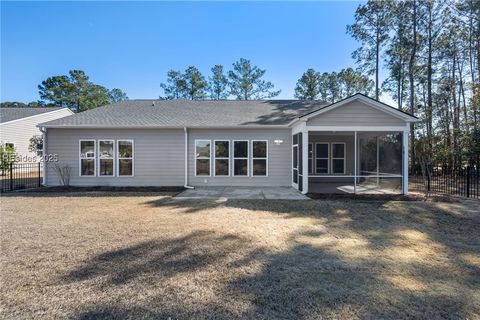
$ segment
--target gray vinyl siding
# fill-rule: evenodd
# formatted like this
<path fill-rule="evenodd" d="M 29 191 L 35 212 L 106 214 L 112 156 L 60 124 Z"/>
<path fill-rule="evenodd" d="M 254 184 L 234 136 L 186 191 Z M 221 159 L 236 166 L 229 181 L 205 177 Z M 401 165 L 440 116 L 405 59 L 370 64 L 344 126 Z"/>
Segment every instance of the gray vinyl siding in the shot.
<path fill-rule="evenodd" d="M 0 125 L 0 139 L 2 144 L 9 143 L 14 143 L 17 155 L 27 157 L 33 160 L 38 160 L 35 153 L 29 151 L 30 140 L 33 136 L 42 135 L 41 131 L 36 126 L 41 123 L 57 119 L 73 114 L 67 109 L 50 112 L 9 122 Z"/>
<path fill-rule="evenodd" d="M 320 114 L 317 116 L 312 118 L 307 121 L 307 126 L 405 126 L 405 121 L 391 115 L 383 111 L 374 108 L 360 101 L 354 101 L 350 103 Z"/>
<path fill-rule="evenodd" d="M 50 128 L 47 132 L 47 154 L 58 154 L 59 160 L 59 165 L 68 165 L 71 169 L 71 176 L 70 185 L 75 186 L 184 186 L 184 130 L 128 129 L 58 129 Z M 134 140 L 134 177 L 91 177 L 79 176 L 79 142 L 83 139 L 97 140 L 101 139 L 122 140 Z M 59 185 L 60 183 L 53 167 L 53 163 L 49 163 L 47 173 L 47 185 Z"/>
<path fill-rule="evenodd" d="M 292 135 L 290 129 L 255 129 L 221 130 L 207 129 L 209 130 L 189 129 L 188 154 L 188 177 L 189 185 L 194 186 L 291 186 L 292 158 L 292 144 L 291 146 Z M 232 146 L 233 140 L 252 140 L 268 140 L 268 177 L 262 177 L 258 176 L 238 177 L 232 177 L 233 167 L 233 150 Z M 211 177 L 201 176 L 195 176 L 195 139 L 202 139 L 211 140 L 212 146 L 214 140 L 230 140 L 231 147 L 230 158 L 230 177 L 219 177 L 213 175 L 213 147 L 210 165 Z M 279 145 L 274 145 L 274 140 L 283 140 L 283 143 Z M 251 144 L 249 144 L 250 152 L 250 172 L 251 170 Z"/>

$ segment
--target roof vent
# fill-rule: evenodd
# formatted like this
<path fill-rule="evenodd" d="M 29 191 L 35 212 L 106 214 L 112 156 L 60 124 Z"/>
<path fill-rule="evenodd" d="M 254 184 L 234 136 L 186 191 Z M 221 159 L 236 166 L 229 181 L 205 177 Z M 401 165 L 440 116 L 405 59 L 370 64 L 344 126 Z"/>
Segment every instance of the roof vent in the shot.
<path fill-rule="evenodd" d="M 155 106 L 155 101 L 152 101 L 152 106 Z"/>

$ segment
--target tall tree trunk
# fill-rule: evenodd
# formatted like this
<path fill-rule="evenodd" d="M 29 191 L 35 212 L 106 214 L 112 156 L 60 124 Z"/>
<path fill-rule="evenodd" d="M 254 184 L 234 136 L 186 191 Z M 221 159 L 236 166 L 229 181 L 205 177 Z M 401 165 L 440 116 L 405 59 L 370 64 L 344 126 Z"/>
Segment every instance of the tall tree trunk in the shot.
<path fill-rule="evenodd" d="M 453 159 L 454 167 L 457 168 L 459 163 L 458 137 L 459 133 L 459 118 L 458 105 L 456 95 L 456 67 L 457 63 L 456 56 L 456 45 L 454 48 L 453 58 L 452 71 L 451 87 L 452 107 L 453 119 L 452 117 L 453 123 Z"/>
<path fill-rule="evenodd" d="M 433 110 L 432 87 L 432 30 L 433 26 L 432 15 L 432 9 L 433 3 L 428 6 L 429 19 L 428 24 L 428 49 L 427 72 L 427 113 L 426 117 L 427 125 L 427 136 L 428 150 L 428 154 L 431 158 L 433 155 L 433 134 L 432 130 L 433 122 L 432 117 Z"/>
<path fill-rule="evenodd" d="M 417 4 L 416 0 L 413 0 L 413 17 L 412 15 L 413 23 L 413 41 L 409 65 L 410 104 L 410 112 L 413 116 L 415 110 L 414 105 L 415 101 L 414 74 L 414 67 L 416 55 L 417 37 Z M 413 122 L 410 125 L 410 171 L 412 174 L 415 170 L 415 145 L 414 147 L 415 139 L 414 132 L 415 128 Z"/>
<path fill-rule="evenodd" d="M 379 62 L 380 48 L 379 37 L 379 33 L 378 18 L 377 21 L 376 40 L 376 59 L 375 66 L 376 64 L 375 71 L 375 95 L 377 101 L 379 98 Z"/>
<path fill-rule="evenodd" d="M 459 63 L 458 65 L 459 79 L 459 106 L 460 104 L 460 97 L 462 98 L 463 104 L 462 111 L 463 109 L 464 127 L 466 134 L 470 132 L 467 106 L 465 92 L 464 88 L 463 75 L 462 71 L 463 67 L 463 61 L 461 67 Z"/>

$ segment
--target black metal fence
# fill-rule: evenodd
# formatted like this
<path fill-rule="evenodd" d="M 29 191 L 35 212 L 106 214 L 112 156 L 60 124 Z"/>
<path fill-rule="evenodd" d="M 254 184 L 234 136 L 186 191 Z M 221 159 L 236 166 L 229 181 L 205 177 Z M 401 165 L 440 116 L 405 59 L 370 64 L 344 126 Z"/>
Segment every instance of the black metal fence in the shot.
<path fill-rule="evenodd" d="M 5 192 L 24 189 L 35 188 L 40 187 L 42 183 L 43 167 L 42 163 L 27 163 L 11 164 L 2 170 L 1 169 L 0 184 L 0 192 Z"/>
<path fill-rule="evenodd" d="M 447 170 L 439 168 L 432 168 L 416 175 L 410 176 L 410 189 L 415 191 L 440 193 L 450 195 L 465 197 L 469 198 L 480 199 L 480 170 L 479 166 L 468 166 L 468 167 L 452 170 Z"/>

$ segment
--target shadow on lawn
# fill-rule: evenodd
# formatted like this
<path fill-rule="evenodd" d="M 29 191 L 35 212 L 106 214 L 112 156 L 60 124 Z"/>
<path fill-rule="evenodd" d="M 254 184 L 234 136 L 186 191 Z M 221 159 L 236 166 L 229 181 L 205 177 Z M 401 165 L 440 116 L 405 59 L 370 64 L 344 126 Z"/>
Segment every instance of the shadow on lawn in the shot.
<path fill-rule="evenodd" d="M 102 253 L 65 277 L 68 283 L 101 277 L 107 279 L 98 291 L 107 292 L 135 282 L 135 288 L 148 288 L 155 291 L 155 298 L 131 304 L 127 300 L 136 298 L 135 292 L 123 300 L 112 303 L 100 300 L 97 304 L 84 306 L 85 311 L 77 315 L 77 319 L 108 318 L 242 318 L 300 319 L 315 318 L 469 318 L 480 312 L 480 307 L 473 302 L 471 293 L 480 286 L 480 271 L 477 266 L 467 263 L 461 258 L 462 254 L 478 254 L 479 220 L 441 210 L 412 204 L 406 209 L 402 203 L 392 204 L 385 202 L 356 203 L 307 201 L 302 203 L 287 201 L 229 201 L 221 204 L 210 201 L 159 201 L 146 204 L 161 207 L 182 207 L 186 214 L 226 207 L 272 212 L 291 219 L 307 216 L 315 217 L 325 227 L 293 233 L 288 241 L 292 244 L 286 251 L 269 251 L 244 236 L 202 231 L 196 231 L 175 239 L 163 239 L 140 243 L 134 246 Z M 448 265 L 440 270 L 427 262 L 410 261 L 396 264 L 381 259 L 381 253 L 401 248 L 404 240 L 398 232 L 404 230 L 423 233 L 429 241 L 443 245 Z M 338 244 L 353 235 L 361 236 L 366 247 L 352 250 L 372 250 L 380 254 L 361 258 L 352 258 L 337 248 Z M 207 299 L 202 296 L 205 290 L 215 292 L 216 299 Z M 324 236 L 338 240 L 327 242 L 314 242 Z M 186 286 L 171 283 L 172 278 Z M 400 278 L 400 282 L 391 281 Z"/>

